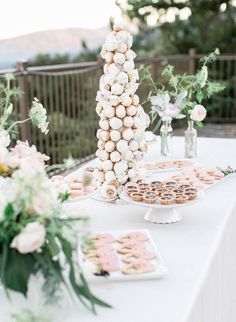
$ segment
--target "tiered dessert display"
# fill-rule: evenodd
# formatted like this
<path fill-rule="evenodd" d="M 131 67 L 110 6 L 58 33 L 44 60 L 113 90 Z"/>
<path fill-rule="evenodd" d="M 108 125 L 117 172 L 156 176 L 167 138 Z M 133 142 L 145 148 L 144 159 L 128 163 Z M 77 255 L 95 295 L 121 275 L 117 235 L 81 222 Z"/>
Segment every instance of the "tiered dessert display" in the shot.
<path fill-rule="evenodd" d="M 98 146 L 97 154 L 99 161 L 98 168 L 95 175 L 101 184 L 101 195 L 107 199 L 116 199 L 122 189 L 122 187 L 128 180 L 137 181 L 140 177 L 140 168 L 139 163 L 146 148 L 144 137 L 145 130 L 149 124 L 149 118 L 139 103 L 139 98 L 135 93 L 139 85 L 138 81 L 139 79 L 138 70 L 135 68 L 134 59 L 137 55 L 131 50 L 132 42 L 132 37 L 122 24 L 116 24 L 107 38 L 102 48 L 101 55 L 105 60 L 104 73 L 101 77 L 97 99 L 96 113 L 100 116 L 99 126 L 101 127 L 97 130 Z"/>

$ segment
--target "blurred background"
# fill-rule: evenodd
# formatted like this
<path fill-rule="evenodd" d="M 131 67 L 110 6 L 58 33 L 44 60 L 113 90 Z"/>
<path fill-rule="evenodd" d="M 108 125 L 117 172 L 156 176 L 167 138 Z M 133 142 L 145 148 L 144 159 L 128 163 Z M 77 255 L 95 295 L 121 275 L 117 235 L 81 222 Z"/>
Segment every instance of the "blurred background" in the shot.
<path fill-rule="evenodd" d="M 198 132 L 204 136 L 236 137 L 236 0 L 99 0 L 67 0 L 55 1 L 10 0 L 1 3 L 0 36 L 0 78 L 10 72 L 15 75 L 14 86 L 19 86 L 24 93 L 20 101 L 16 102 L 17 112 L 22 118 L 28 114 L 28 109 L 34 97 L 38 98 L 48 110 L 50 125 L 50 132 L 46 137 L 27 125 L 21 128 L 21 139 L 28 139 L 51 157 L 51 163 L 59 163 L 70 154 L 74 157 L 82 160 L 92 157 L 96 149 L 96 133 L 98 121 L 95 111 L 95 99 L 103 63 L 99 56 L 100 49 L 113 23 L 122 21 L 126 23 L 134 38 L 133 50 L 137 53 L 136 63 L 151 66 L 152 75 L 155 80 L 162 82 L 161 72 L 167 64 L 172 64 L 179 73 L 195 73 L 200 58 L 217 47 L 221 53 L 210 68 L 210 77 L 223 83 L 226 87 L 223 93 L 207 102 L 208 115 L 207 125 Z M 143 85 L 138 92 L 142 103 L 149 93 Z M 182 135 L 181 122 L 175 125 L 175 134 Z M 145 109 L 149 111 L 149 104 L 145 104 Z"/>

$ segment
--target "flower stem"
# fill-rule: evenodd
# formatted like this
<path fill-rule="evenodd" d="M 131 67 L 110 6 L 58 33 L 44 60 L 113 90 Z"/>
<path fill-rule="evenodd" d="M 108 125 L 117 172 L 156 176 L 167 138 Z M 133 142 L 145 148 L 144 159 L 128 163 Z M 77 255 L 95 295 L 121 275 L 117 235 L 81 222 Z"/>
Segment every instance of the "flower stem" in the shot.
<path fill-rule="evenodd" d="M 22 124 L 27 122 L 31 119 L 29 118 L 27 118 L 27 119 L 19 121 L 14 122 L 7 130 L 7 132 L 10 132 L 13 127 L 19 124 Z"/>

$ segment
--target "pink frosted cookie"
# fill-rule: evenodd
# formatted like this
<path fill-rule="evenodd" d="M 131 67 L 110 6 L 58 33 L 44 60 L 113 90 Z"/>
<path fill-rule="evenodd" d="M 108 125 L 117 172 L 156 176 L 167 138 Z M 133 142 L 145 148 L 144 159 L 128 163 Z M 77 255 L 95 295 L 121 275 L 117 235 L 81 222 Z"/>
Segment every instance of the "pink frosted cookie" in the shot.
<path fill-rule="evenodd" d="M 142 249 L 145 247 L 145 244 L 142 242 L 138 240 L 129 240 L 125 242 L 124 242 L 122 246 L 125 248 L 130 248 L 128 249 L 137 248 L 141 247 L 139 248 Z"/>
<path fill-rule="evenodd" d="M 214 175 L 216 170 L 214 169 L 216 168 L 207 168 L 206 170 L 207 174 L 212 175 Z"/>
<path fill-rule="evenodd" d="M 129 264 L 124 265 L 122 272 L 127 275 L 132 275 L 136 274 L 149 273 L 155 271 L 155 266 L 151 263 L 150 262 L 143 259 L 138 259 Z"/>
<path fill-rule="evenodd" d="M 121 247 L 117 249 L 117 251 L 118 253 L 123 255 L 126 254 L 130 253 L 131 249 L 131 248 L 127 248 L 122 245 Z M 143 243 L 142 246 L 137 246 L 133 247 L 132 250 L 137 249 L 135 250 L 145 249 L 145 245 Z"/>
<path fill-rule="evenodd" d="M 91 193 L 95 192 L 96 188 L 93 186 L 89 186 L 84 189 L 84 190 L 87 194 L 91 194 Z"/>
<path fill-rule="evenodd" d="M 98 264 L 101 266 L 102 270 L 109 272 L 113 272 L 121 270 L 120 269 L 118 258 L 109 257 L 99 259 L 99 260 Z"/>
<path fill-rule="evenodd" d="M 202 182 L 198 181 L 197 181 L 193 183 L 193 185 L 195 188 L 202 189 L 204 188 L 204 184 Z"/>
<path fill-rule="evenodd" d="M 138 258 L 140 259 L 151 260 L 155 258 L 156 256 L 156 254 L 151 252 L 144 249 L 143 250 L 135 249 L 133 250 L 131 250 L 131 252 L 123 256 L 123 261 L 127 263 L 131 263 L 133 261 Z"/>
<path fill-rule="evenodd" d="M 82 183 L 71 183 L 70 185 L 70 189 L 73 190 L 81 190 L 83 188 Z"/>
<path fill-rule="evenodd" d="M 51 180 L 54 181 L 60 181 L 64 179 L 64 177 L 60 175 L 55 175 L 51 177 Z"/>
<path fill-rule="evenodd" d="M 147 241 L 148 239 L 148 237 L 144 234 L 141 232 L 132 232 L 127 234 L 123 236 L 122 236 L 117 239 L 119 243 L 125 243 L 127 241 L 131 241 L 129 240 L 136 241 Z"/>
<path fill-rule="evenodd" d="M 204 182 L 207 184 L 213 184 L 215 182 L 215 178 L 211 176 L 205 176 L 204 178 Z"/>
<path fill-rule="evenodd" d="M 216 171 L 214 175 L 215 179 L 218 180 L 222 179 L 226 176 L 220 171 Z"/>
<path fill-rule="evenodd" d="M 72 190 L 70 191 L 70 195 L 72 198 L 76 198 L 85 196 L 84 192 L 81 190 Z"/>
<path fill-rule="evenodd" d="M 107 233 L 104 233 L 100 234 L 90 237 L 91 241 L 92 240 L 100 241 L 108 243 L 112 243 L 116 240 L 115 239 L 111 234 Z"/>

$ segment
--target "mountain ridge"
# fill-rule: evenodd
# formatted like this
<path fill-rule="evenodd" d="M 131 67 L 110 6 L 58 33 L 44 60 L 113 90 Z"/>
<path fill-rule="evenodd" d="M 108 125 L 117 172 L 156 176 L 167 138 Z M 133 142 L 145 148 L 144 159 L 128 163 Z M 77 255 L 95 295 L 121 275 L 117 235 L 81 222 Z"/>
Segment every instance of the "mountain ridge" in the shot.
<path fill-rule="evenodd" d="M 104 27 L 97 29 L 78 28 L 56 29 L 43 31 L 39 31 L 16 37 L 0 40 L 0 68 L 13 67 L 18 60 L 27 60 L 39 54 L 63 54 L 68 53 L 72 55 L 80 52 L 82 48 L 81 44 L 82 40 L 85 40 L 87 45 L 90 49 L 94 49 L 102 45 L 109 30 L 108 27 Z"/>

